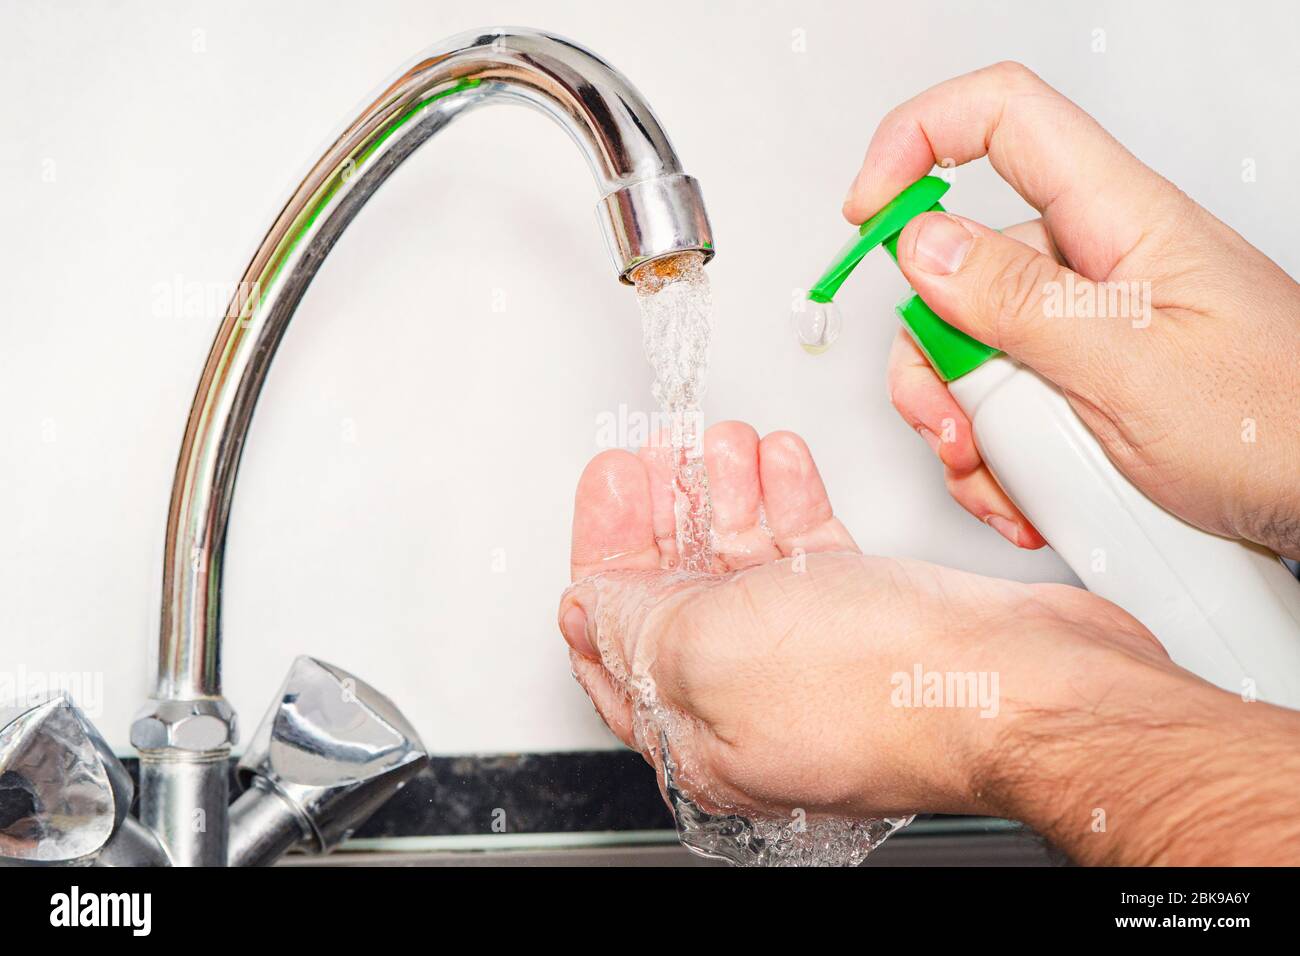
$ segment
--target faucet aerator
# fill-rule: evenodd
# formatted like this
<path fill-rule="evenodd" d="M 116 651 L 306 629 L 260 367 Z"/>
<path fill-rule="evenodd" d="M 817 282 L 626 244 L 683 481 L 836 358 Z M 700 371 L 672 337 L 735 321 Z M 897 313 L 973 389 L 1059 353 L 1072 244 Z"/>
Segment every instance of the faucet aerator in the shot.
<path fill-rule="evenodd" d="M 625 186 L 605 196 L 598 205 L 597 212 L 620 282 L 633 285 L 630 275 L 635 268 L 651 260 L 687 251 L 700 251 L 707 262 L 714 256 L 712 233 L 698 182 L 692 177 L 683 173 L 675 173 Z"/>

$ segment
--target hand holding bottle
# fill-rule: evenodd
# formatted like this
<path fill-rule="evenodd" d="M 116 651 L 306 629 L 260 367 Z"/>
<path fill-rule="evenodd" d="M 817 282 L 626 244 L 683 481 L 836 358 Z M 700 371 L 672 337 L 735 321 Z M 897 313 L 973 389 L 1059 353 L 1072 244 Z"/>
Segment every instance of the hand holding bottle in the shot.
<path fill-rule="evenodd" d="M 859 223 L 937 163 L 959 165 L 985 155 L 1000 174 L 1043 218 L 999 232 L 952 214 L 928 213 L 909 223 L 898 243 L 899 264 L 913 287 L 939 315 L 979 340 L 997 346 L 1055 383 L 1119 469 L 1156 503 L 1206 531 L 1256 542 L 1287 556 L 1300 557 L 1300 423 L 1292 408 L 1300 393 L 1300 286 L 1274 263 L 1123 148 L 1085 113 L 1018 64 L 1002 64 L 941 84 L 894 110 L 880 124 L 844 206 L 846 218 Z M 1020 546 L 1038 547 L 1043 541 L 1000 488 L 979 457 L 967 417 L 905 333 L 901 332 L 890 359 L 890 396 L 903 417 L 929 441 L 945 465 L 953 498 Z M 1128 305 L 1119 316 L 1105 311 L 1121 284 Z"/>

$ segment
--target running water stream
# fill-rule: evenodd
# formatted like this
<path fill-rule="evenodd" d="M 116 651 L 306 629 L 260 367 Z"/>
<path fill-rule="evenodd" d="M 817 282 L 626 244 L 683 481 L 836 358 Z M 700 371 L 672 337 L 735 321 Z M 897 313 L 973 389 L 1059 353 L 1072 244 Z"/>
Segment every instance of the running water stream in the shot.
<path fill-rule="evenodd" d="M 703 430 L 701 409 L 712 329 L 712 298 L 702 253 L 686 252 L 647 263 L 633 274 L 642 319 L 643 349 L 656 375 L 651 391 L 669 420 L 674 471 L 674 491 L 678 569 L 690 573 L 710 573 L 713 563 L 712 511 L 702 449 Z"/>
<path fill-rule="evenodd" d="M 636 584 L 622 577 L 616 586 L 623 588 L 641 586 L 645 592 L 638 614 L 644 614 L 666 595 L 688 586 L 712 586 L 724 579 L 713 573 L 714 547 L 708 477 L 703 460 L 701 407 L 712 327 L 711 292 L 701 253 L 689 252 L 646 263 L 633 276 L 642 317 L 644 349 L 655 374 L 653 392 L 670 421 L 678 561 L 673 581 L 652 573 Z M 856 865 L 887 838 L 913 818 L 855 820 L 839 818 L 793 816 L 765 818 L 705 811 L 679 788 L 677 777 L 685 771 L 672 751 L 675 732 L 684 718 L 658 700 L 652 679 L 634 672 L 610 675 L 627 689 L 633 700 L 635 733 L 661 767 L 663 789 L 673 812 L 681 842 L 699 855 L 747 866 L 819 866 Z M 629 602 L 601 601 L 598 595 L 614 583 L 597 577 L 596 628 L 599 642 L 603 615 Z"/>

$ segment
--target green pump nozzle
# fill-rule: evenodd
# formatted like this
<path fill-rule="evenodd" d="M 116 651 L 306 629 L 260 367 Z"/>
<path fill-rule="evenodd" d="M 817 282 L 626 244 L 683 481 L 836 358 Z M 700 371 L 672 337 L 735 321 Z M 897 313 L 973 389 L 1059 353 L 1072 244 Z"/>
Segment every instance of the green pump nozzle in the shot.
<path fill-rule="evenodd" d="M 910 220 L 925 212 L 944 211 L 938 200 L 946 193 L 950 185 L 938 177 L 926 176 L 906 188 L 860 227 L 858 236 L 842 249 L 836 259 L 809 291 L 808 298 L 813 303 L 830 304 L 840 287 L 865 256 L 878 245 L 883 245 L 896 264 L 898 236 Z M 971 371 L 1000 352 L 942 321 L 914 291 L 895 308 L 919 347 L 944 381 L 951 381 Z"/>

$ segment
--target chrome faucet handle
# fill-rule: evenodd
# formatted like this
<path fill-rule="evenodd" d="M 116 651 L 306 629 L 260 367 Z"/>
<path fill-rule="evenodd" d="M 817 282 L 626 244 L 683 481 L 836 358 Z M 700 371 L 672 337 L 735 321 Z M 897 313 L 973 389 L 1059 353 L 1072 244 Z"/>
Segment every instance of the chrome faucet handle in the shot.
<path fill-rule="evenodd" d="M 127 815 L 116 833 L 96 856 L 93 865 L 99 867 L 171 866 L 171 861 L 156 834 L 149 828 L 132 817 Z"/>
<path fill-rule="evenodd" d="M 427 756 L 415 730 L 388 698 L 342 669 L 307 656 L 297 657 L 274 703 L 253 736 L 237 768 L 237 778 L 245 791 L 231 807 L 230 866 L 267 865 L 300 841 L 311 852 L 322 853 L 333 849 L 425 766 Z"/>
<path fill-rule="evenodd" d="M 134 788 L 127 771 L 73 701 L 65 696 L 56 696 L 26 708 L 0 709 L 0 862 L 34 864 L 90 864 L 108 846 L 128 819 Z"/>

